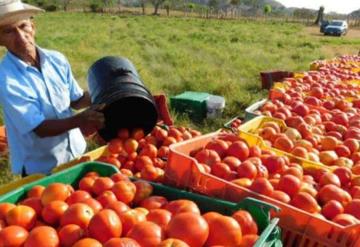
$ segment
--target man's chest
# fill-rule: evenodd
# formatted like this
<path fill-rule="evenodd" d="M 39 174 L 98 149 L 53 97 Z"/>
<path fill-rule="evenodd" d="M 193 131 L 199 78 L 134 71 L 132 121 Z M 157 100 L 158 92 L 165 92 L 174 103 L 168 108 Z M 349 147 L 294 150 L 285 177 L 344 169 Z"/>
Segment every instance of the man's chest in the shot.
<path fill-rule="evenodd" d="M 52 117 L 56 117 L 61 118 L 68 113 L 70 105 L 70 93 L 66 77 L 61 71 L 55 67 L 47 65 L 47 66 L 42 67 L 41 71 L 40 71 L 32 67 L 29 76 L 29 83 L 31 83 L 36 92 L 36 96 L 40 106 L 45 116 Z"/>

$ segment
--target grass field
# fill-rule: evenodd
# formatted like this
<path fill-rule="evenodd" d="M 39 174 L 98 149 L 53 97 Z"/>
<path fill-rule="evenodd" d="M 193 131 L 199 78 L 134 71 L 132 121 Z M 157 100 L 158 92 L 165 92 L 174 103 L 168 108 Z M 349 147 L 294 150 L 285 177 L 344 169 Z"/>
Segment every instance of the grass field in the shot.
<path fill-rule="evenodd" d="M 106 55 L 125 56 L 133 62 L 146 85 L 154 93 L 164 93 L 169 96 L 178 94 L 186 90 L 203 91 L 224 96 L 227 104 L 225 111 L 224 118 L 213 121 L 207 121 L 194 126 L 204 132 L 208 132 L 220 127 L 226 120 L 235 115 L 242 114 L 245 107 L 267 95 L 267 91 L 260 89 L 259 71 L 282 69 L 283 70 L 296 71 L 308 70 L 310 62 L 317 59 L 331 58 L 337 55 L 359 52 L 360 40 L 357 35 L 345 37 L 325 37 L 299 24 L 280 23 L 276 22 L 205 19 L 174 17 L 142 16 L 125 15 L 121 16 L 84 13 L 63 13 L 45 13 L 35 19 L 37 27 L 37 42 L 41 47 L 58 50 L 67 56 L 72 66 L 74 74 L 82 87 L 87 88 L 86 76 L 87 70 L 94 61 Z M 192 125 L 191 121 L 175 115 L 178 124 Z M 4 182 L 12 178 L 6 175 L 6 179 L 0 179 Z M 0 49 L 0 55 L 4 54 L 4 49 Z M 350 32 L 359 33 L 358 29 Z M 6 174 L 8 170 L 2 169 Z"/>

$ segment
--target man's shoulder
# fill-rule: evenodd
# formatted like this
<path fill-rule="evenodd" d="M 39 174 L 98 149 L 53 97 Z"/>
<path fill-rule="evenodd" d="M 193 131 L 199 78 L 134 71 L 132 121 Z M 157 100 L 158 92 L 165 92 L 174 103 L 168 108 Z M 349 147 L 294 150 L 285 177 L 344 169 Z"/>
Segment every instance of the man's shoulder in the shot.
<path fill-rule="evenodd" d="M 0 62 L 0 81 L 4 81 L 4 77 L 5 77 L 10 74 L 13 73 L 14 69 L 13 65 L 10 61 L 9 63 L 9 59 L 6 53 L 2 58 Z"/>

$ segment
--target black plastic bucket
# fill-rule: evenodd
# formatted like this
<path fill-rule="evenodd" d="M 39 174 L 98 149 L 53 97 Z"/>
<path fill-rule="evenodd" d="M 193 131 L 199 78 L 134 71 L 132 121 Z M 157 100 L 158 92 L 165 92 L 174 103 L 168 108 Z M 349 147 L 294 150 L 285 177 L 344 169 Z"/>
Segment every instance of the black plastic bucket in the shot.
<path fill-rule="evenodd" d="M 125 128 L 131 130 L 135 128 L 142 128 L 146 134 L 150 132 L 156 124 L 158 116 L 156 105 L 153 97 L 149 91 L 144 85 L 139 76 L 134 66 L 129 60 L 125 58 L 109 56 L 102 58 L 94 63 L 89 69 L 88 74 L 88 86 L 92 104 L 107 104 L 104 110 L 105 120 L 105 127 L 98 132 L 104 140 L 108 141 L 117 136 L 118 129 Z"/>

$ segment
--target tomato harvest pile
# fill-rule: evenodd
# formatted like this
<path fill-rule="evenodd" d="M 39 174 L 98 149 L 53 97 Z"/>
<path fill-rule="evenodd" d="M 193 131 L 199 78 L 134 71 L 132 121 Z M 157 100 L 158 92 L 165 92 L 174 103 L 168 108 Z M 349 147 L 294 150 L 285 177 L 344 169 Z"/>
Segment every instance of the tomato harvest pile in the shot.
<path fill-rule="evenodd" d="M 232 246 L 252 246 L 259 238 L 260 231 L 256 222 L 249 212 L 235 205 L 228 209 L 225 214 L 213 211 L 210 205 L 206 209 L 203 204 L 215 204 L 219 202 L 207 202 L 192 193 L 179 191 L 166 186 L 153 185 L 143 180 L 132 181 L 124 174 L 111 170 L 113 174 L 109 176 L 101 176 L 95 171 L 87 172 L 77 178 L 78 182 L 75 186 L 57 181 L 62 175 L 49 179 L 45 185 L 41 182 L 35 186 L 29 185 L 25 191 L 21 191 L 23 198 L 16 204 L 9 202 L 0 203 L 0 220 L 1 224 L 0 239 L 0 246 L 46 246 L 50 247 L 61 246 L 89 247 L 102 246 L 185 246 L 213 246 L 217 245 Z M 94 168 L 103 166 L 95 163 Z M 186 193 L 185 199 L 180 193 Z M 167 194 L 161 191 L 170 190 Z M 191 193 L 193 198 L 187 198 Z M 214 208 L 222 206 L 218 204 Z M 63 174 L 70 175 L 71 172 Z"/>
<path fill-rule="evenodd" d="M 2 225 L 9 225 L 0 231 L 0 243 L 4 246 L 41 246 L 45 244 L 50 247 L 60 246 L 80 246 L 89 247 L 103 244 L 107 247 L 112 246 L 170 246 L 175 243 L 179 246 L 209 246 L 217 244 L 230 244 L 247 246 L 257 241 L 257 225 L 247 211 L 239 210 L 230 217 L 213 212 L 201 215 L 198 206 L 190 200 L 177 200 L 168 202 L 167 198 L 160 196 L 151 196 L 152 187 L 149 183 L 142 181 L 131 182 L 125 175 L 118 173 L 110 177 L 101 177 L 93 171 L 80 180 L 79 189 L 75 191 L 70 185 L 59 183 L 53 183 L 46 187 L 38 186 L 33 187 L 28 193 L 28 197 L 16 205 L 8 203 L 0 204 Z M 224 232 L 219 237 L 219 231 Z"/>
<path fill-rule="evenodd" d="M 360 246 L 360 56 L 342 56 L 334 59 L 312 62 L 310 71 L 299 73 L 275 83 L 269 91 L 268 98 L 254 104 L 250 117 L 245 115 L 245 119 L 236 118 L 225 124 L 226 128 L 207 134 L 182 126 L 158 125 L 146 136 L 142 129 L 120 129 L 117 136 L 102 147 L 86 154 L 75 162 L 64 165 L 62 169 L 54 170 L 52 175 L 27 183 L 0 197 L 0 246 L 18 247 L 59 247 L 126 246 L 157 247 L 176 246 L 180 247 L 223 246 L 245 247 L 256 246 L 328 246 L 353 247 Z"/>
<path fill-rule="evenodd" d="M 200 132 L 189 128 L 172 126 L 163 128 L 156 126 L 149 135 L 145 136 L 141 129 L 135 129 L 131 134 L 125 129 L 119 130 L 118 137 L 110 141 L 107 145 L 107 154 L 101 156 L 96 160 L 115 165 L 118 168 L 125 174 L 152 181 L 162 182 L 164 175 L 164 169 L 167 159 L 170 145 L 202 135 Z"/>
<path fill-rule="evenodd" d="M 359 107 L 360 93 L 359 56 L 342 57 L 330 62 L 319 65 L 317 71 L 311 71 L 298 74 L 293 78 L 286 78 L 280 83 L 275 83 L 269 94 L 269 98 L 255 113 L 262 115 L 242 124 L 236 119 L 228 125 L 236 134 L 226 132 L 210 134 L 190 141 L 185 144 L 176 144 L 170 148 L 169 163 L 165 171 L 166 181 L 173 185 L 190 188 L 202 193 L 234 201 L 241 199 L 246 195 L 255 197 L 279 206 L 283 210 L 275 216 L 280 218 L 279 226 L 284 230 L 283 244 L 289 246 L 307 246 L 311 243 L 329 246 L 358 246 L 360 230 L 360 198 L 358 192 L 360 188 L 360 116 Z M 189 174 L 183 170 L 190 170 L 193 172 Z"/>

